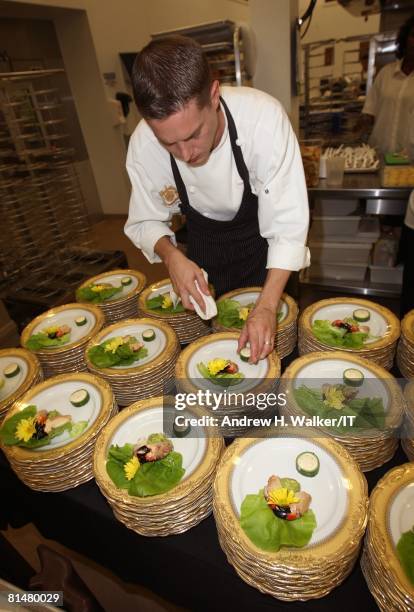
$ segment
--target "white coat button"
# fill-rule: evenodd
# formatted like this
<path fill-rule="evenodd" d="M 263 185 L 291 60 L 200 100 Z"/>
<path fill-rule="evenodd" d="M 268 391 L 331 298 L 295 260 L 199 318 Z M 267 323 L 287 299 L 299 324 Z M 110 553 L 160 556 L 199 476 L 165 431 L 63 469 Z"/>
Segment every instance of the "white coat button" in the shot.
<path fill-rule="evenodd" d="M 189 189 L 190 193 L 194 193 L 196 192 L 196 188 L 193 186 L 189 186 Z"/>
<path fill-rule="evenodd" d="M 265 191 L 265 194 L 269 194 L 269 189 L 267 188 L 263 191 Z"/>

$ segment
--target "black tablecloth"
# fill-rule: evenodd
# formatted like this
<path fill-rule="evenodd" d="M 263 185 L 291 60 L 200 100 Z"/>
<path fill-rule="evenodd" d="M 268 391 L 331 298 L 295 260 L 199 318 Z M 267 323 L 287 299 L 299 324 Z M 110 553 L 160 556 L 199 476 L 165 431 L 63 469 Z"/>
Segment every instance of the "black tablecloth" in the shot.
<path fill-rule="evenodd" d="M 244 583 L 229 564 L 219 545 L 214 520 L 212 516 L 188 532 L 180 535 L 160 538 L 149 538 L 137 535 L 115 519 L 109 506 L 93 481 L 63 493 L 40 493 L 32 491 L 20 482 L 10 468 L 4 456 L 0 454 L 0 473 L 2 488 L 0 526 L 3 530 L 7 524 L 18 527 L 32 521 L 45 537 L 53 539 L 107 567 L 125 581 L 145 586 L 170 601 L 194 611 L 231 610 L 255 612 L 259 611 L 296 610 L 348 612 L 356 607 L 367 612 L 377 610 L 375 602 L 369 592 L 358 564 L 344 583 L 323 599 L 304 602 L 283 602 L 261 593 Z M 400 448 L 393 460 L 381 468 L 366 474 L 371 489 L 382 475 L 392 467 L 408 461 Z"/>

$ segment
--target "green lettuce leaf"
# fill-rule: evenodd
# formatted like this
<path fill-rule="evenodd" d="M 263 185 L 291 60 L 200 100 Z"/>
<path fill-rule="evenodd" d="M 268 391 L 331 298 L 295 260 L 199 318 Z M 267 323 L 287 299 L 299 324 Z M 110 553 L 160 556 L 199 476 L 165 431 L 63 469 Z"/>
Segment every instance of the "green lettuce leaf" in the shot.
<path fill-rule="evenodd" d="M 368 338 L 369 334 L 362 332 L 347 333 L 345 329 L 334 326 L 328 320 L 316 320 L 312 326 L 312 331 L 315 337 L 321 342 L 330 346 L 337 347 L 341 347 L 358 349 L 364 347 L 364 341 Z"/>
<path fill-rule="evenodd" d="M 76 294 L 76 298 L 78 302 L 87 302 L 97 304 L 101 303 L 111 298 L 121 292 L 122 292 L 123 288 L 122 286 L 116 287 L 108 287 L 99 292 L 94 292 L 91 288 L 95 285 L 93 284 L 86 287 L 81 288 L 77 289 Z"/>
<path fill-rule="evenodd" d="M 217 312 L 218 310 L 217 318 L 218 322 L 225 327 L 232 328 L 236 328 L 241 329 L 244 325 L 245 321 L 241 320 L 239 316 L 239 309 L 242 307 L 238 301 L 230 299 L 225 299 L 217 302 Z"/>
<path fill-rule="evenodd" d="M 72 424 L 69 434 L 71 438 L 75 438 L 79 436 L 86 428 L 88 424 L 88 423 L 87 419 L 83 421 L 79 421 L 75 423 Z"/>
<path fill-rule="evenodd" d="M 128 462 L 132 458 L 133 454 L 134 445 L 128 443 L 120 447 L 117 445 L 112 445 L 109 450 L 108 455 L 109 458 L 119 462 L 124 463 Z"/>
<path fill-rule="evenodd" d="M 214 384 L 219 385 L 224 387 L 233 386 L 238 384 L 245 378 L 243 374 L 239 372 L 233 374 L 227 373 L 220 373 L 215 375 L 211 375 L 207 367 L 204 363 L 200 362 L 197 366 L 197 368 L 201 375 L 205 378 L 211 380 Z"/>
<path fill-rule="evenodd" d="M 44 333 L 40 332 L 31 336 L 26 343 L 26 347 L 30 350 L 38 350 L 44 348 L 51 348 L 58 347 L 67 343 L 70 341 L 70 332 L 64 335 L 59 338 L 55 338 L 51 339 Z"/>
<path fill-rule="evenodd" d="M 397 545 L 397 552 L 402 566 L 410 582 L 414 585 L 414 526 L 410 531 L 403 533 Z"/>
<path fill-rule="evenodd" d="M 159 295 L 155 297 L 147 300 L 146 303 L 147 308 L 156 311 L 160 313 L 168 313 L 173 314 L 186 311 L 180 300 L 175 307 L 173 305 L 167 308 L 162 308 L 163 299 L 163 295 Z"/>
<path fill-rule="evenodd" d="M 115 352 L 110 351 L 106 352 L 105 348 L 109 342 L 114 339 L 109 339 L 98 345 L 93 346 L 88 352 L 88 357 L 95 366 L 99 368 L 108 368 L 116 366 L 126 366 L 131 365 L 135 362 L 145 358 L 148 354 L 148 349 L 144 347 L 135 352 L 130 348 L 130 344 L 126 343 L 118 347 Z M 137 342 L 136 338 L 132 337 L 130 341 L 132 343 Z"/>
<path fill-rule="evenodd" d="M 303 547 L 308 544 L 317 525 L 315 516 L 312 510 L 308 510 L 303 516 L 296 520 L 292 521 L 283 520 L 275 516 L 267 504 L 263 494 L 263 489 L 257 494 L 247 495 L 244 499 L 241 506 L 240 523 L 241 527 L 248 537 L 256 546 L 265 551 L 276 552 L 283 546 Z"/>

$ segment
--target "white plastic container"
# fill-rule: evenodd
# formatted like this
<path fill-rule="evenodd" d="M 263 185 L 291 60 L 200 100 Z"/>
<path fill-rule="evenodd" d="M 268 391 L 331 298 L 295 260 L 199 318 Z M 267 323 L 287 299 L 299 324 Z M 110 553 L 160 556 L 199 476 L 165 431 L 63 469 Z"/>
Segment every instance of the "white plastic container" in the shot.
<path fill-rule="evenodd" d="M 308 244 L 311 254 L 311 261 L 317 263 L 321 262 L 328 263 L 339 263 L 343 264 L 354 263 L 363 264 L 367 266 L 370 260 L 370 256 L 372 245 L 371 243 L 339 243 L 327 241 L 317 242 L 310 241 Z"/>
<path fill-rule="evenodd" d="M 394 267 L 390 267 L 370 265 L 370 279 L 372 283 L 382 283 L 387 284 L 402 285 L 403 275 L 403 265 L 399 265 Z"/>
<path fill-rule="evenodd" d="M 358 281 L 363 281 L 366 275 L 367 265 L 356 263 L 351 263 L 347 264 L 339 263 L 315 262 L 310 267 L 307 272 L 308 278 L 313 279 L 353 280 Z"/>
<path fill-rule="evenodd" d="M 331 236 L 347 235 L 347 236 L 356 234 L 358 231 L 359 224 L 361 220 L 361 216 L 313 216 L 312 231 L 317 236 L 325 238 Z"/>

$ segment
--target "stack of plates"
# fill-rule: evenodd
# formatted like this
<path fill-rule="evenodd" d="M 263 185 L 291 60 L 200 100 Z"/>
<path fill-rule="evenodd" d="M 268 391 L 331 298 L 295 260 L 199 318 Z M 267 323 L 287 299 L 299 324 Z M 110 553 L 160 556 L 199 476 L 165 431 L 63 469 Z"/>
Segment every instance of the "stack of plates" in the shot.
<path fill-rule="evenodd" d="M 295 301 L 288 294 L 283 293 L 279 305 L 278 313 L 281 313 L 276 328 L 276 332 L 274 340 L 274 346 L 278 356 L 282 359 L 293 351 L 296 345 L 297 335 L 297 325 L 298 307 Z M 246 306 L 257 301 L 263 287 L 249 287 L 251 288 L 240 289 L 223 294 L 219 299 L 217 303 L 226 299 L 231 299 L 237 301 L 242 306 Z M 240 329 L 236 328 L 227 328 L 220 324 L 216 317 L 212 323 L 213 331 L 236 331 L 240 333 Z"/>
<path fill-rule="evenodd" d="M 187 344 L 211 332 L 210 322 L 202 319 L 193 311 L 185 311 L 174 314 L 170 313 L 164 313 L 152 310 L 147 307 L 147 300 L 158 296 L 162 294 L 168 294 L 172 286 L 170 279 L 166 279 L 151 285 L 144 290 L 139 297 L 138 304 L 138 308 L 139 316 L 149 317 L 166 322 L 175 330 L 181 344 Z M 210 285 L 210 290 L 212 293 L 212 288 Z"/>
<path fill-rule="evenodd" d="M 397 350 L 397 365 L 402 375 L 407 378 L 414 378 L 414 310 L 412 310 L 406 314 L 401 323 L 401 335 Z"/>
<path fill-rule="evenodd" d="M 25 349 L 15 348 L 0 349 L 0 423 L 5 415 L 12 405 L 17 400 L 34 385 L 40 382 L 43 378 L 42 371 L 39 362 L 35 356 Z M 16 376 L 7 377 L 4 372 L 9 368 L 18 365 Z"/>
<path fill-rule="evenodd" d="M 397 545 L 402 535 L 414 528 L 414 464 L 407 463 L 390 470 L 377 484 L 370 497 L 370 510 L 368 526 L 361 563 L 362 570 L 369 588 L 380 610 L 384 612 L 395 611 L 409 611 L 414 610 L 414 585 L 408 578 L 400 561 L 397 551 Z"/>
<path fill-rule="evenodd" d="M 397 343 L 400 333 L 400 324 L 398 319 L 390 310 L 370 301 L 362 299 L 341 297 L 318 301 L 305 309 L 299 319 L 299 354 L 303 355 L 315 351 L 324 351 L 343 350 L 360 355 L 377 363 L 388 370 L 392 368 Z M 354 349 L 339 347 L 333 347 L 318 340 L 312 332 L 312 325 L 317 320 L 325 320 L 332 321 L 352 317 L 355 309 L 369 310 L 370 318 L 364 325 L 369 325 L 371 336 L 360 349 Z"/>
<path fill-rule="evenodd" d="M 317 352 L 298 358 L 284 371 L 278 393 L 286 393 L 287 401 L 285 406 L 281 407 L 281 411 L 289 423 L 297 414 L 311 418 L 313 406 L 309 406 L 309 413 L 303 411 L 295 399 L 294 390 L 304 386 L 320 391 L 324 384 L 334 385 L 343 384 L 343 372 L 348 369 L 357 369 L 364 376 L 362 385 L 356 388 L 356 399 L 369 398 L 381 398 L 386 414 L 384 427 L 364 429 L 350 426 L 344 433 L 333 432 L 332 428 L 320 426 L 323 432 L 342 444 L 357 462 L 362 471 L 368 471 L 379 467 L 391 459 L 397 448 L 399 440 L 398 431 L 403 418 L 404 400 L 400 387 L 394 377 L 385 369 L 370 361 L 342 351 Z M 341 417 L 341 409 L 335 411 L 335 418 Z M 305 435 L 307 427 L 303 426 L 301 433 Z"/>
<path fill-rule="evenodd" d="M 166 411 L 165 397 L 157 397 L 149 400 L 140 401 L 125 409 L 105 427 L 96 444 L 94 459 L 94 470 L 97 483 L 102 493 L 107 499 L 116 517 L 129 528 L 140 534 L 148 536 L 164 536 L 181 533 L 196 525 L 211 513 L 212 505 L 212 487 L 218 463 L 224 446 L 222 438 L 210 436 L 211 432 L 206 427 L 196 425 L 185 438 L 173 438 L 165 427 Z M 108 452 L 111 445 L 122 446 L 127 443 L 135 444 L 153 433 L 164 432 L 169 436 L 174 446 L 174 450 L 182 454 L 185 473 L 182 479 L 174 488 L 162 494 L 144 497 L 131 496 L 127 491 L 117 488 L 107 474 L 106 467 Z M 203 413 L 194 407 L 187 412 L 193 417 L 198 417 Z"/>
<path fill-rule="evenodd" d="M 137 308 L 137 298 L 147 283 L 145 275 L 138 271 L 129 269 L 123 270 L 115 270 L 103 273 L 92 277 L 83 283 L 79 288 L 85 287 L 91 284 L 109 283 L 116 287 L 122 286 L 121 280 L 126 277 L 130 277 L 132 281 L 129 285 L 123 286 L 122 291 L 104 302 L 98 304 L 105 316 L 106 325 L 127 318 L 134 318 L 138 315 Z"/>
<path fill-rule="evenodd" d="M 221 546 L 240 577 L 250 585 L 281 600 L 305 600 L 325 596 L 348 576 L 357 559 L 366 524 L 368 503 L 366 482 L 356 463 L 345 449 L 332 439 L 315 437 L 308 439 L 296 437 L 286 428 L 282 433 L 267 431 L 270 438 L 264 439 L 247 438 L 234 441 L 224 454 L 218 470 L 214 486 L 213 510 Z M 242 503 L 246 495 L 258 493 L 266 484 L 271 474 L 284 478 L 295 478 L 300 484 L 302 489 L 312 496 L 310 508 L 314 512 L 317 525 L 308 545 L 302 548 L 281 548 L 276 552 L 265 551 L 253 544 L 240 525 L 240 512 Z M 307 451 L 315 453 L 320 460 L 320 468 L 318 474 L 312 478 L 303 476 L 296 471 L 296 459 L 299 454 Z"/>
<path fill-rule="evenodd" d="M 260 410 L 267 410 L 261 415 L 267 417 L 276 403 L 273 399 L 271 404 L 266 402 L 266 395 L 274 392 L 279 381 L 281 366 L 279 357 L 273 352 L 255 365 L 242 360 L 237 352 L 239 332 L 219 332 L 197 340 L 183 350 L 177 361 L 175 372 L 177 390 L 183 393 L 192 394 L 201 392 L 205 398 L 205 407 L 215 418 L 219 419 L 218 425 L 221 429 L 222 435 L 229 436 L 239 435 L 251 427 L 251 423 L 244 422 L 242 417 L 251 418 L 261 416 Z M 198 364 L 202 363 L 207 366 L 208 362 L 217 358 L 228 359 L 236 364 L 245 378 L 237 385 L 225 387 L 216 384 L 202 376 L 198 369 Z M 227 419 L 223 422 L 223 417 L 233 419 L 230 424 Z M 210 396 L 215 394 L 215 400 Z"/>
<path fill-rule="evenodd" d="M 85 357 L 88 369 L 108 381 L 111 386 L 119 405 L 126 406 L 138 400 L 164 394 L 174 380 L 174 368 L 180 351 L 180 347 L 176 333 L 167 323 L 148 318 L 130 319 L 110 325 L 104 329 L 92 339 L 86 348 Z M 142 333 L 150 329 L 154 331 L 156 337 L 151 341 L 143 343 L 148 351 L 148 356 L 128 366 L 116 366 L 108 368 L 99 368 L 93 364 L 88 356 L 88 351 L 94 346 L 112 338 L 127 336 L 135 336 L 139 342 L 143 342 Z"/>
<path fill-rule="evenodd" d="M 414 462 L 414 380 L 411 380 L 404 390 L 404 394 L 406 402 L 405 405 L 405 413 L 404 426 L 402 432 L 401 443 L 404 451 L 410 461 Z"/>
<path fill-rule="evenodd" d="M 57 347 L 43 348 L 32 351 L 40 361 L 45 378 L 62 373 L 82 371 L 87 370 L 84 354 L 85 347 L 92 337 L 100 331 L 104 324 L 104 317 L 102 311 L 96 306 L 88 304 L 81 304 L 75 303 L 56 307 L 36 317 L 23 331 L 21 337 L 21 345 L 25 346 L 30 337 L 50 327 L 66 325 L 71 329 L 70 341 L 66 344 Z M 79 317 L 86 317 L 86 324 L 77 327 L 75 320 Z"/>
<path fill-rule="evenodd" d="M 71 438 L 67 431 L 52 439 L 48 445 L 35 449 L 29 449 L 16 446 L 1 446 L 18 478 L 31 488 L 38 491 L 57 492 L 73 488 L 93 478 L 93 453 L 97 437 L 104 425 L 118 412 L 111 389 L 106 382 L 88 373 L 78 373 L 57 376 L 33 387 L 16 402 L 8 413 L 6 419 L 30 405 L 36 406 L 37 410 L 56 410 L 62 414 L 72 416 L 73 422 L 88 421 L 86 429 L 76 438 Z M 70 401 L 70 395 L 81 388 L 89 393 L 89 401 L 81 407 L 74 407 Z"/>

